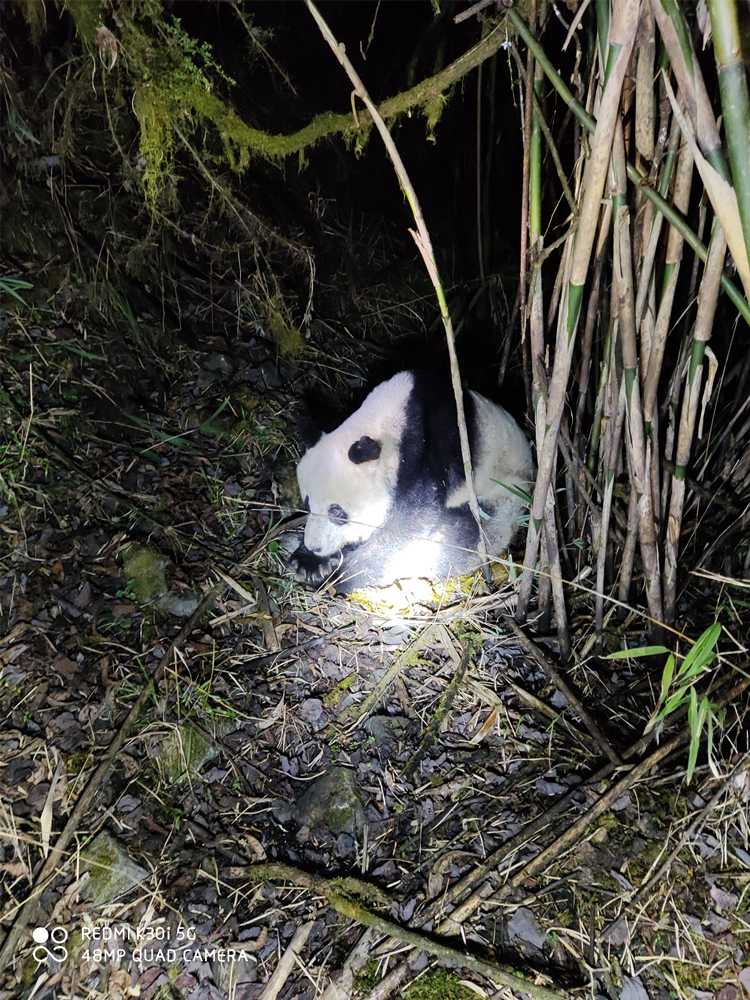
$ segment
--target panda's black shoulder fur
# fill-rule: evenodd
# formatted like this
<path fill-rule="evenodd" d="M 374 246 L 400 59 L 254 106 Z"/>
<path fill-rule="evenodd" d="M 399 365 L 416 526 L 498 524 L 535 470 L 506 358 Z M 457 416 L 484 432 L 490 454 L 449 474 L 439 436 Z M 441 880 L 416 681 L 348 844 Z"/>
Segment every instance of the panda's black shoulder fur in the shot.
<path fill-rule="evenodd" d="M 413 387 L 406 404 L 406 416 L 400 451 L 400 459 L 397 489 L 399 493 L 407 493 L 427 487 L 436 492 L 435 499 L 441 502 L 464 481 L 464 475 L 453 388 L 449 378 L 417 369 L 410 371 Z M 464 391 L 463 399 L 470 444 L 476 440 L 476 422 L 474 401 L 472 395 Z"/>

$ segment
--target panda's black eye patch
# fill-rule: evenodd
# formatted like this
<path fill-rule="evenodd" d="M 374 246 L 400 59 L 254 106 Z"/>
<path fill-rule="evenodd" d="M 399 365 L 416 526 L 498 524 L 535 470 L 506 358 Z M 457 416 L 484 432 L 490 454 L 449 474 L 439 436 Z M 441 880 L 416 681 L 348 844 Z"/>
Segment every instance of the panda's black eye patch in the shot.
<path fill-rule="evenodd" d="M 305 510 L 309 515 L 310 511 L 310 508 L 309 495 L 304 497 L 304 504 Z"/>
<path fill-rule="evenodd" d="M 348 517 L 347 513 L 338 504 L 331 504 L 328 509 L 328 515 L 330 520 L 335 523 L 343 522 L 347 521 Z"/>

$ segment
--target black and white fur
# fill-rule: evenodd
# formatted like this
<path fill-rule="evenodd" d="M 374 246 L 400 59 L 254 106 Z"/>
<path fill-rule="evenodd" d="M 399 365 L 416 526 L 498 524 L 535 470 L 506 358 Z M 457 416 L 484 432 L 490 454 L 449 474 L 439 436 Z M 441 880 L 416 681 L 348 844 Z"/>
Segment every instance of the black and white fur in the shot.
<path fill-rule="evenodd" d="M 290 558 L 297 579 L 313 587 L 330 580 L 337 592 L 345 594 L 365 587 L 384 586 L 409 576 L 442 579 L 474 570 L 478 565 L 478 527 L 469 508 L 452 388 L 448 382 L 419 371 L 403 371 L 375 388 L 357 411 L 331 433 L 322 435 L 302 456 L 297 471 L 300 493 L 308 514 L 303 543 Z M 525 503 L 501 484 L 530 491 L 535 471 L 529 444 L 520 427 L 505 410 L 473 391 L 463 395 L 477 495 L 488 518 L 482 521 L 490 554 L 507 550 Z"/>

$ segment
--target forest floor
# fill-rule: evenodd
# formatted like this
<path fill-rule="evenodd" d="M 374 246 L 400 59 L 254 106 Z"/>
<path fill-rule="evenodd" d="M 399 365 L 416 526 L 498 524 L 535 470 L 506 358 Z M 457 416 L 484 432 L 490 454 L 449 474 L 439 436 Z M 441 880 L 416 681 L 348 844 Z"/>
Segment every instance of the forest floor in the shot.
<path fill-rule="evenodd" d="M 436 598 L 431 592 L 361 601 L 302 591 L 286 572 L 278 524 L 296 511 L 293 371 L 259 343 L 229 344 L 219 336 L 165 358 L 139 343 L 66 323 L 52 306 L 31 316 L 5 302 L 0 339 L 3 426 L 0 456 L 0 921 L 5 969 L 1 997 L 166 997 L 306 1000 L 388 996 L 464 998 L 514 995 L 737 1000 L 750 993 L 750 865 L 746 696 L 728 705 L 726 737 L 715 741 L 715 774 L 701 752 L 692 785 L 686 784 L 685 717 L 660 734 L 641 737 L 661 683 L 644 660 L 607 660 L 594 656 L 592 615 L 584 602 L 572 617 L 575 658 L 564 678 L 590 712 L 583 718 L 560 689 L 554 641 L 513 628 L 514 577 L 492 594 L 473 579 Z M 642 644 L 643 619 L 633 615 L 610 624 L 611 649 Z M 690 598 L 709 605 L 711 583 Z"/>

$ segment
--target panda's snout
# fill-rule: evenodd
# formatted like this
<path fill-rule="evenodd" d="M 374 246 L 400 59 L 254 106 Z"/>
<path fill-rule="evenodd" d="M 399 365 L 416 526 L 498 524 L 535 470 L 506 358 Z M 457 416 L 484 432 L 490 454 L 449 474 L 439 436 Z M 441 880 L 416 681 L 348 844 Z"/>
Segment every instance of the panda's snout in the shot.
<path fill-rule="evenodd" d="M 304 544 L 308 551 L 313 554 L 320 555 L 323 550 L 323 541 L 318 537 L 316 537 L 316 533 L 312 530 L 310 524 L 307 525 L 304 535 Z"/>
<path fill-rule="evenodd" d="M 308 551 L 317 556 L 326 557 L 341 549 L 344 539 L 340 528 L 331 524 L 326 516 L 311 512 L 308 516 L 304 534 L 304 541 Z"/>

